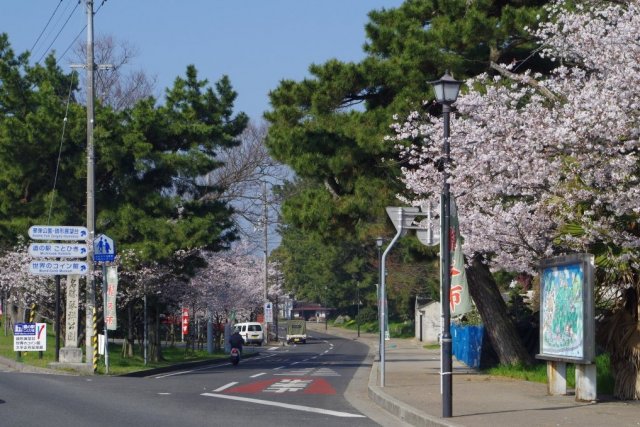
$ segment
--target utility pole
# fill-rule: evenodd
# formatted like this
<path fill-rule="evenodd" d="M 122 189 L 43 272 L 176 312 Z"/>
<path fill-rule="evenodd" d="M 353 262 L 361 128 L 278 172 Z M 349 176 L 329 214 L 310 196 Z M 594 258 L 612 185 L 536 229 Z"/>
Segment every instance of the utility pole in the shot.
<path fill-rule="evenodd" d="M 86 279 L 86 305 L 85 322 L 86 364 L 95 368 L 97 363 L 97 329 L 94 325 L 94 314 L 96 305 L 94 271 L 94 250 L 93 243 L 95 236 L 95 199 L 94 166 L 95 162 L 94 147 L 94 81 L 96 64 L 94 63 L 93 0 L 86 0 L 87 28 L 87 55 L 85 64 L 72 64 L 71 68 L 85 68 L 87 73 L 87 98 L 86 102 L 87 118 L 87 201 L 86 225 L 88 232 L 87 259 L 88 269 Z M 109 69 L 114 66 L 110 64 L 102 64 L 97 67 L 103 69 Z"/>
<path fill-rule="evenodd" d="M 266 308 L 266 304 L 269 302 L 268 297 L 268 218 L 267 195 L 267 186 L 266 182 L 263 182 L 263 215 L 264 237 L 264 255 L 265 253 L 264 262 L 264 307 Z M 265 343 L 268 344 L 269 340 L 269 332 L 268 323 L 266 317 L 266 309 L 264 314 L 265 326 Z"/>
<path fill-rule="evenodd" d="M 95 291 L 95 283 L 93 274 L 94 268 L 94 262 L 93 241 L 95 237 L 95 208 L 94 185 L 94 142 L 93 137 L 94 115 L 94 69 L 93 12 L 93 0 L 86 0 L 87 26 L 87 61 L 86 65 L 87 77 L 87 198 L 87 215 L 86 220 L 89 237 L 88 254 L 88 272 L 86 278 L 86 341 L 86 364 L 93 365 L 94 357 L 97 357 L 93 341 L 94 336 L 93 317 L 96 302 Z"/>

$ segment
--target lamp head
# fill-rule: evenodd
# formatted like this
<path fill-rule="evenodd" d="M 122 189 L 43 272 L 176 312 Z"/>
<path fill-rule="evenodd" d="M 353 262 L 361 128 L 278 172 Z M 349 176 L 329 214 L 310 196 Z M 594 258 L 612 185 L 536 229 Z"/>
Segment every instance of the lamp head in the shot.
<path fill-rule="evenodd" d="M 454 103 L 457 99 L 460 88 L 463 83 L 464 82 L 455 80 L 447 71 L 439 80 L 434 81 L 430 82 L 434 88 L 436 99 L 437 102 L 441 104 L 450 104 Z"/>

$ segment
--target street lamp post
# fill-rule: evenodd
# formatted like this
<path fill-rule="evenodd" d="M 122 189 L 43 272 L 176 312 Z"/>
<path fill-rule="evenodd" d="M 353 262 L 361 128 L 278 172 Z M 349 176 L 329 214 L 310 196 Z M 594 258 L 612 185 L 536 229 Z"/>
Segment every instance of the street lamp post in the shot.
<path fill-rule="evenodd" d="M 378 251 L 378 259 L 379 263 L 378 274 L 379 277 L 378 284 L 382 284 L 382 246 L 384 241 L 382 237 L 378 237 L 376 240 L 376 244 Z M 383 323 L 384 319 L 380 319 L 379 326 L 379 337 L 378 360 L 380 360 L 382 346 L 384 345 L 383 336 Z M 379 316 L 381 312 L 380 287 L 379 285 L 377 288 L 377 296 L 378 310 Z"/>
<path fill-rule="evenodd" d="M 442 221 L 441 245 L 442 259 L 442 295 L 443 328 L 442 337 L 442 348 L 443 360 L 441 373 L 443 390 L 442 412 L 443 417 L 452 417 L 452 341 L 450 329 L 450 295 L 451 281 L 450 268 L 451 264 L 449 235 L 450 221 L 450 185 L 448 181 L 449 177 L 450 149 L 449 139 L 451 106 L 456 100 L 462 82 L 456 80 L 447 72 L 438 80 L 431 83 L 435 90 L 436 101 L 442 105 L 444 126 L 443 131 L 444 146 L 443 181 L 442 199 L 444 207 L 444 213 Z"/>

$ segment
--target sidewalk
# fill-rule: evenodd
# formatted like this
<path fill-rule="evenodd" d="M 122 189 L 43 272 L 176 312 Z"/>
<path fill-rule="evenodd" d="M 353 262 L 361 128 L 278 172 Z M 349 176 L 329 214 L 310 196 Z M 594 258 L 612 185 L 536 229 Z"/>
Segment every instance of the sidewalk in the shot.
<path fill-rule="evenodd" d="M 547 396 L 546 384 L 482 375 L 453 359 L 453 418 L 442 418 L 442 397 L 440 393 L 440 351 L 423 349 L 422 344 L 414 339 L 393 339 L 386 342 L 385 387 L 379 387 L 378 362 L 373 362 L 368 387 L 369 398 L 389 412 L 408 423 L 417 426 L 486 426 L 490 427 L 507 426 L 640 426 L 640 401 L 624 402 L 607 399 L 605 395 L 596 403 L 580 403 L 575 401 L 574 396 Z M 369 359 L 377 355 L 378 335 L 361 333 L 359 340 L 370 347 Z M 356 332 L 329 326 L 327 333 L 351 339 L 357 338 Z M 324 332 L 324 326 L 317 331 Z"/>

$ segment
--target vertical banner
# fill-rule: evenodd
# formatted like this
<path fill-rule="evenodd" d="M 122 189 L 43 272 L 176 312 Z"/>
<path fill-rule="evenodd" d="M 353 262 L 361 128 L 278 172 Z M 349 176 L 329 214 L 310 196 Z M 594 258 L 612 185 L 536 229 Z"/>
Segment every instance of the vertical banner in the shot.
<path fill-rule="evenodd" d="M 78 326 L 79 304 L 80 287 L 79 283 L 80 277 L 79 275 L 68 275 L 66 282 L 66 309 L 65 332 L 65 347 L 78 347 Z"/>
<path fill-rule="evenodd" d="M 107 326 L 107 330 L 116 330 L 117 328 L 116 306 L 117 288 L 118 283 L 117 266 L 108 266 L 106 269 L 106 278 L 107 286 L 105 312 L 105 322 Z"/>
<path fill-rule="evenodd" d="M 459 230 L 459 226 L 456 203 L 453 197 L 451 199 L 451 212 L 450 229 L 448 235 L 450 240 L 451 272 L 450 307 L 450 313 L 452 317 L 463 315 L 471 310 L 471 302 L 465 270 L 464 257 L 461 246 L 462 242 Z"/>
<path fill-rule="evenodd" d="M 183 336 L 188 334 L 189 328 L 189 313 L 188 308 L 183 308 L 182 311 L 182 332 Z"/>

